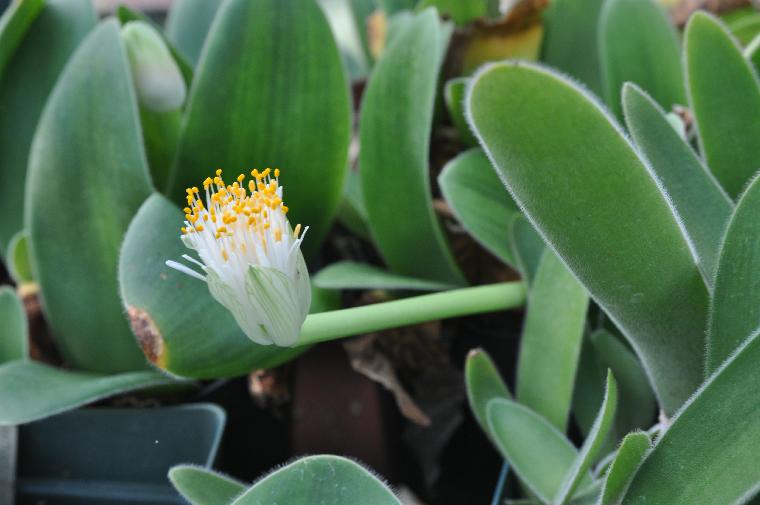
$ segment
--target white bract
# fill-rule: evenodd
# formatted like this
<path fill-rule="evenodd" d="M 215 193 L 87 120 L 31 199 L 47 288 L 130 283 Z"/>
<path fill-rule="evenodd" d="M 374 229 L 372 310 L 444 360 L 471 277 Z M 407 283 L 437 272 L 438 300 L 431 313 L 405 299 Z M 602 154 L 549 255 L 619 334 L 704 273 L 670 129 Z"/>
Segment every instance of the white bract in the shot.
<path fill-rule="evenodd" d="M 222 170 L 217 170 L 215 177 L 204 180 L 205 205 L 197 187 L 187 189 L 186 221 L 182 231 L 182 240 L 187 247 L 197 252 L 201 261 L 184 254 L 183 258 L 200 268 L 206 275 L 174 261 L 166 261 L 168 266 L 207 282 L 211 295 L 229 310 L 247 336 L 256 343 L 266 345 L 292 346 L 297 345 L 301 327 L 310 308 L 311 296 L 309 276 L 300 247 L 306 229 L 301 233 L 300 223 L 293 230 L 286 216 L 288 209 L 281 198 L 283 189 L 279 184 L 279 169 L 261 171 L 251 171 L 252 178 L 246 183 L 242 173 L 232 185 L 226 185 L 222 178 Z"/>

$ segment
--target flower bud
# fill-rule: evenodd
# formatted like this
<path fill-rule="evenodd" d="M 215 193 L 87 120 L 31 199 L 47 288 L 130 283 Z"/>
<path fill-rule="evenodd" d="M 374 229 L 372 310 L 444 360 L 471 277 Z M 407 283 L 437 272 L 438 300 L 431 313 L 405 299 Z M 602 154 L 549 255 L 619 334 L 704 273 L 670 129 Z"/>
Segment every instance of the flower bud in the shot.
<path fill-rule="evenodd" d="M 178 66 L 160 35 L 154 28 L 147 23 L 140 21 L 133 21 L 128 23 L 122 28 L 121 35 L 125 45 L 131 69 L 132 76 L 140 105 L 154 112 L 165 112 L 178 109 L 183 105 L 187 92 L 185 83 Z"/>

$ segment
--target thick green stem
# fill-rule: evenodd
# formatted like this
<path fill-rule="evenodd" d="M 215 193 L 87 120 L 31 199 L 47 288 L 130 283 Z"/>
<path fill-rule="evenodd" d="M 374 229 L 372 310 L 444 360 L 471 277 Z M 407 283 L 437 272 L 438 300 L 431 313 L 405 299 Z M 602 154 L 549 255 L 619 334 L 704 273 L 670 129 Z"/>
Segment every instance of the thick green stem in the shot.
<path fill-rule="evenodd" d="M 509 282 L 447 291 L 358 307 L 313 314 L 307 317 L 302 328 L 300 346 L 376 331 L 420 323 L 428 321 L 515 308 L 523 305 L 525 301 L 525 288 L 523 282 Z"/>

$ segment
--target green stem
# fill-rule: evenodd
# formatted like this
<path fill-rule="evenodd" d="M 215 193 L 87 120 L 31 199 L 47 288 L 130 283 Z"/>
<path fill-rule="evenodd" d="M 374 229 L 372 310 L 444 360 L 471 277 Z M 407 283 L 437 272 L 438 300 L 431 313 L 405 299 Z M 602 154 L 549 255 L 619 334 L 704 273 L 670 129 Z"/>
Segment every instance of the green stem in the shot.
<path fill-rule="evenodd" d="M 509 282 L 476 287 L 458 289 L 364 306 L 308 315 L 302 328 L 300 345 L 306 345 L 335 339 L 435 320 L 496 311 L 519 307 L 525 303 L 525 285 L 521 282 Z"/>

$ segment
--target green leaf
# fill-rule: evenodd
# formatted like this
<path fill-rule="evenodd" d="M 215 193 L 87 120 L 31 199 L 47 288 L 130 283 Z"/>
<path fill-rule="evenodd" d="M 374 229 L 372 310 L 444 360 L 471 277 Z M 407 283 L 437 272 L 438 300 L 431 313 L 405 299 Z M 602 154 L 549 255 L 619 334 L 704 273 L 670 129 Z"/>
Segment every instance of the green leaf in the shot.
<path fill-rule="evenodd" d="M 687 104 L 682 70 L 680 44 L 677 33 L 662 6 L 654 0 L 605 0 L 600 17 L 599 32 L 600 57 L 607 104 L 614 111 L 618 118 L 622 118 L 621 92 L 624 82 L 635 83 L 647 91 L 659 104 L 668 109 L 675 104 Z"/>
<path fill-rule="evenodd" d="M 740 45 L 747 46 L 760 31 L 760 13 L 753 7 L 748 7 L 729 12 L 722 16 L 724 21 L 727 25 L 732 35 L 736 38 Z"/>
<path fill-rule="evenodd" d="M 166 260 L 179 258 L 189 252 L 179 239 L 183 218 L 181 211 L 161 195 L 154 194 L 143 204 L 130 225 L 125 238 L 120 257 L 119 276 L 122 298 L 133 329 L 144 353 L 154 365 L 177 376 L 196 378 L 213 378 L 243 375 L 254 369 L 271 367 L 293 358 L 305 350 L 258 345 L 246 337 L 236 323 L 231 313 L 211 297 L 206 283 L 165 266 Z"/>
<path fill-rule="evenodd" d="M 7 266 L 10 274 L 16 284 L 33 283 L 34 279 L 31 265 L 31 261 L 29 247 L 29 234 L 25 231 L 19 231 L 12 238 L 8 246 Z"/>
<path fill-rule="evenodd" d="M 572 410 L 575 421 L 584 437 L 588 436 L 602 402 L 604 393 L 604 370 L 600 364 L 599 359 L 590 339 L 590 335 L 585 335 L 581 350 L 574 388 Z"/>
<path fill-rule="evenodd" d="M 6 66 L 31 26 L 40 14 L 45 4 L 45 0 L 23 0 L 10 3 L 0 17 L 0 80 L 4 77 Z"/>
<path fill-rule="evenodd" d="M 489 429 L 487 414 L 487 408 L 490 401 L 496 398 L 513 399 L 496 366 L 488 354 L 483 349 L 474 349 L 469 352 L 465 364 L 465 381 L 469 405 L 471 410 L 484 432 L 491 436 Z"/>
<path fill-rule="evenodd" d="M 319 271 L 313 278 L 313 283 L 317 286 L 324 289 L 371 289 L 437 291 L 450 289 L 454 286 L 446 284 L 394 274 L 372 265 L 347 261 L 341 261 L 330 265 Z"/>
<path fill-rule="evenodd" d="M 426 9 L 405 23 L 385 49 L 370 79 L 362 101 L 360 132 L 361 141 L 360 172 L 371 233 L 382 255 L 392 270 L 400 274 L 453 284 L 463 284 L 464 280 L 451 254 L 433 208 L 429 179 L 428 157 L 437 82 L 441 61 L 440 55 L 447 42 L 449 29 L 441 24 L 434 9 Z M 412 246 L 416 254 L 409 254 Z"/>
<path fill-rule="evenodd" d="M 757 143 L 760 138 L 760 92 L 756 75 L 750 65 L 744 58 L 741 50 L 720 22 L 704 12 L 697 12 L 691 18 L 685 31 L 685 47 L 686 73 L 692 108 L 702 154 L 711 170 L 729 194 L 736 198 L 760 165 L 760 152 L 757 148 Z"/>
<path fill-rule="evenodd" d="M 2 321 L 0 328 L 0 364 L 15 360 L 27 359 L 29 354 L 28 333 L 28 325 L 25 308 L 13 288 L 6 286 L 0 286 L 0 321 Z"/>
<path fill-rule="evenodd" d="M 64 66 L 81 41 L 96 23 L 96 16 L 90 0 L 47 0 L 15 52 L 7 62 L 7 72 L 3 72 L 2 54 L 6 46 L 0 33 L 0 125 L 0 255 L 7 256 L 7 248 L 12 237 L 23 228 L 24 216 L 24 187 L 32 140 L 45 103 Z M 24 0 L 13 5 L 7 12 L 27 10 L 43 3 L 37 0 Z"/>
<path fill-rule="evenodd" d="M 171 4 L 167 17 L 165 30 L 166 36 L 183 56 L 194 66 L 198 63 L 205 40 L 222 0 L 174 0 Z"/>
<path fill-rule="evenodd" d="M 576 489 L 581 485 L 604 442 L 614 421 L 618 401 L 617 384 L 612 373 L 608 371 L 605 393 L 603 402 L 593 426 L 571 468 L 568 472 L 557 496 L 554 502 L 563 505 L 569 503 Z"/>
<path fill-rule="evenodd" d="M 760 180 L 756 177 L 741 197 L 727 228 L 720 255 L 707 337 L 707 370 L 711 372 L 717 369 L 724 360 L 729 357 L 747 336 L 760 326 L 760 293 L 757 288 L 760 277 L 760 222 L 757 218 L 760 211 Z"/>
<path fill-rule="evenodd" d="M 538 268 L 539 263 L 545 248 L 545 243 L 535 230 L 532 224 L 521 213 L 513 219 L 509 226 L 509 232 L 512 254 L 516 263 L 516 267 L 521 273 L 526 282 L 530 284 L 533 282 Z"/>
<path fill-rule="evenodd" d="M 468 78 L 458 77 L 447 81 L 444 88 L 444 98 L 448 113 L 451 120 L 459 135 L 459 139 L 464 145 L 471 146 L 477 146 L 477 141 L 467 123 L 464 111 L 464 100 Z"/>
<path fill-rule="evenodd" d="M 438 178 L 438 182 L 444 198 L 449 205 L 455 216 L 472 237 L 498 258 L 512 266 L 517 266 L 511 247 L 508 226 L 520 213 L 508 192 L 504 187 L 490 162 L 480 148 L 473 148 L 461 154 L 446 164 Z"/>
<path fill-rule="evenodd" d="M 168 475 L 172 484 L 191 505 L 229 505 L 234 499 L 245 491 L 245 485 L 227 476 L 200 467 L 188 465 L 181 465 L 172 468 Z"/>
<path fill-rule="evenodd" d="M 262 503 L 278 503 L 292 505 L 328 504 L 333 505 L 401 505 L 401 503 L 381 481 L 366 469 L 351 460 L 339 456 L 320 455 L 303 458 L 277 470 L 260 480 L 230 505 L 258 505 Z"/>
<path fill-rule="evenodd" d="M 151 190 L 141 141 L 134 93 L 131 86 L 125 51 L 121 44 L 117 22 L 109 19 L 94 30 L 82 44 L 63 72 L 47 104 L 36 133 L 30 159 L 26 209 L 34 271 L 41 288 L 45 313 L 61 350 L 70 363 L 86 370 L 113 373 L 144 368 L 146 364 L 123 313 L 118 293 L 117 276 L 118 251 L 130 220 Z"/>
<path fill-rule="evenodd" d="M 564 479 L 577 456 L 577 451 L 569 441 L 553 426 L 545 419 L 526 407 L 507 399 L 495 398 L 488 403 L 487 414 L 489 430 L 500 452 L 509 463 L 523 484 L 544 503 L 552 503 L 552 499 L 559 491 Z M 586 473 L 583 479 L 583 489 L 591 484 L 590 474 Z"/>
<path fill-rule="evenodd" d="M 174 380 L 152 371 L 132 372 L 114 375 L 107 375 L 72 371 L 55 368 L 36 362 L 23 359 L 0 365 L 0 425 L 10 425 L 21 424 L 40 419 L 111 396 L 134 390 L 163 385 L 177 384 Z"/>
<path fill-rule="evenodd" d="M 331 223 L 338 206 L 347 163 L 351 115 L 348 84 L 339 53 L 324 15 L 313 0 L 286 2 L 278 0 L 231 0 L 223 4 L 210 31 L 190 95 L 177 157 L 168 192 L 170 198 L 184 207 L 184 188 L 198 185 L 217 168 L 225 169 L 229 180 L 256 167 L 279 167 L 283 169 L 280 181 L 285 188 L 284 198 L 290 208 L 290 221 L 310 226 L 304 245 L 307 253 L 317 251 Z"/>
<path fill-rule="evenodd" d="M 541 61 L 574 77 L 586 85 L 598 96 L 603 96 L 603 86 L 599 58 L 599 46 L 598 27 L 600 13 L 604 0 L 552 0 L 544 12 L 544 38 L 542 44 L 542 56 Z"/>
<path fill-rule="evenodd" d="M 435 7 L 443 15 L 448 17 L 458 25 L 465 25 L 479 18 L 488 17 L 490 4 L 495 2 L 492 0 L 423 0 L 419 3 L 417 8 Z"/>
<path fill-rule="evenodd" d="M 760 404 L 756 401 L 760 394 L 760 370 L 757 365 L 760 360 L 760 340 L 755 333 L 717 370 L 681 410 L 660 438 L 637 472 L 625 496 L 623 505 L 648 504 L 689 505 L 722 505 L 732 503 L 744 503 L 756 493 L 760 475 L 760 466 L 757 459 L 757 448 L 760 443 L 760 424 L 748 421 L 760 417 Z"/>
<path fill-rule="evenodd" d="M 628 129 L 637 145 L 649 162 L 651 168 L 667 194 L 682 222 L 686 233 L 693 245 L 706 282 L 712 287 L 717 266 L 718 254 L 725 226 L 733 210 L 733 203 L 691 148 L 671 125 L 660 107 L 645 93 L 633 84 L 627 83 L 623 91 L 623 105 Z"/>
<path fill-rule="evenodd" d="M 547 241 L 621 329 L 643 361 L 664 411 L 672 414 L 700 384 L 703 374 L 703 336 L 707 317 L 708 293 L 685 238 L 667 201 L 638 154 L 609 115 L 578 86 L 551 71 L 525 63 L 503 63 L 488 67 L 475 78 L 467 100 L 470 119 L 490 157 L 521 208 Z"/>
<path fill-rule="evenodd" d="M 615 442 L 632 430 L 648 428 L 654 419 L 656 410 L 656 401 L 645 373 L 635 355 L 611 333 L 605 330 L 600 330 L 591 335 L 590 341 L 596 355 L 596 359 L 600 370 L 600 382 L 604 381 L 604 371 L 609 369 L 617 379 L 620 400 L 615 421 Z"/>
<path fill-rule="evenodd" d="M 607 472 L 602 491 L 599 505 L 618 505 L 622 499 L 626 490 L 634 476 L 637 469 L 645 457 L 647 452 L 651 446 L 651 440 L 645 432 L 635 432 L 627 435 L 622 441 L 612 464 Z"/>
<path fill-rule="evenodd" d="M 587 313 L 589 298 L 585 289 L 552 251 L 545 249 L 529 294 L 527 309 L 520 346 L 517 371 L 517 399 L 543 417 L 562 432 L 566 430 Z"/>

